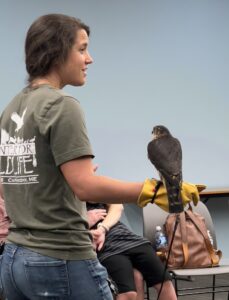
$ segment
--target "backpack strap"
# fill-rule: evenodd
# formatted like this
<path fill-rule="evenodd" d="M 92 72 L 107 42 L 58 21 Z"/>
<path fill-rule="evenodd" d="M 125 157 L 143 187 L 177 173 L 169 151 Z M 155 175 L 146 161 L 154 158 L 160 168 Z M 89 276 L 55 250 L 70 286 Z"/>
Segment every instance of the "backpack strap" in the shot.
<path fill-rule="evenodd" d="M 187 264 L 189 256 L 188 245 L 187 237 L 186 224 L 185 212 L 184 211 L 180 213 L 179 214 L 180 223 L 181 237 L 183 251 L 184 259 L 183 267 L 184 266 Z"/>

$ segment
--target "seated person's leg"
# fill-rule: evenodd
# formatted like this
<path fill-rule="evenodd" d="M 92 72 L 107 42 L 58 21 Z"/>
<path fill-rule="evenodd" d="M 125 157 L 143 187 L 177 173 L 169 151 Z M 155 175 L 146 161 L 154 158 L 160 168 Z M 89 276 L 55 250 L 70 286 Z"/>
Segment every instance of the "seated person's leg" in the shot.
<path fill-rule="evenodd" d="M 128 250 L 128 253 L 132 261 L 134 268 L 138 269 L 142 274 L 144 279 L 149 287 L 153 287 L 159 292 L 162 281 L 163 283 L 164 266 L 161 261 L 157 256 L 153 248 L 150 244 L 145 244 Z M 175 300 L 177 299 L 176 295 L 175 290 L 172 283 L 170 274 L 166 270 L 163 287 L 160 297 L 160 300 Z"/>
<path fill-rule="evenodd" d="M 161 293 L 160 294 L 159 300 L 172 299 L 177 299 L 176 293 L 175 292 L 174 287 L 171 281 L 169 280 L 168 280 L 164 282 Z M 161 283 L 154 285 L 155 290 L 156 288 L 157 293 L 159 293 L 161 287 Z"/>
<path fill-rule="evenodd" d="M 116 284 L 118 288 L 118 294 L 116 298 L 118 300 L 136 300 L 137 293 L 136 291 L 134 274 L 132 264 L 130 260 L 125 256 L 121 254 L 117 255 L 114 255 L 108 258 L 101 262 L 106 268 L 109 274 Z"/>
<path fill-rule="evenodd" d="M 134 269 L 134 279 L 137 292 L 137 295 L 136 300 L 143 300 L 144 298 L 145 291 L 144 290 L 144 280 L 142 274 L 136 269 Z"/>

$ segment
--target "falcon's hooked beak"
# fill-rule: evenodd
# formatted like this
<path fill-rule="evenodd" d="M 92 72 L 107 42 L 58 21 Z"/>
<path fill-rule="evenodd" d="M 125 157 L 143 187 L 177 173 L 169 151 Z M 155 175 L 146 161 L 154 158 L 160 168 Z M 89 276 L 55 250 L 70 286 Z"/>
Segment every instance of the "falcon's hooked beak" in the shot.
<path fill-rule="evenodd" d="M 154 140 L 160 137 L 168 135 L 171 135 L 169 131 L 165 126 L 161 125 L 158 125 L 154 127 L 152 131 L 153 136 L 153 140 Z"/>
<path fill-rule="evenodd" d="M 152 139 L 154 140 L 158 138 L 160 134 L 160 129 L 158 127 L 154 127 L 152 131 Z"/>

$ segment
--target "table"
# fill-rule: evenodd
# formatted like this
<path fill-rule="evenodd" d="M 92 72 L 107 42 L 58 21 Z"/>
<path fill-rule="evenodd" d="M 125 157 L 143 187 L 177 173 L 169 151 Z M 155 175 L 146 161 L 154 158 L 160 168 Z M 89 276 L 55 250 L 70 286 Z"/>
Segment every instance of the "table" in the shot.
<path fill-rule="evenodd" d="M 205 203 L 211 198 L 218 198 L 229 197 L 229 187 L 224 187 L 226 188 L 212 188 L 206 189 L 201 192 L 200 191 L 200 196 L 201 200 Z"/>

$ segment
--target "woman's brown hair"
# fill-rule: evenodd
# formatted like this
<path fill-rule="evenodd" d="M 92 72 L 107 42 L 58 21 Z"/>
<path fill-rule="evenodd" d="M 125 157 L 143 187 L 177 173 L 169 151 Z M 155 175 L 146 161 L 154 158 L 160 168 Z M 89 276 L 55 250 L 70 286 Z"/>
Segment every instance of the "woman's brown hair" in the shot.
<path fill-rule="evenodd" d="M 89 37 L 90 31 L 89 27 L 80 20 L 73 17 L 61 14 L 48 14 L 42 16 L 35 20 L 28 30 L 25 42 L 25 56 L 26 68 L 29 75 L 28 80 L 30 83 L 35 78 L 47 75 L 53 66 L 64 62 L 68 55 L 69 51 L 75 43 L 76 34 L 78 30 L 83 29 L 86 31 Z"/>

